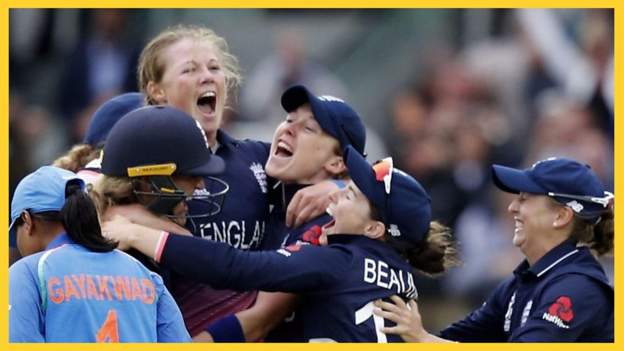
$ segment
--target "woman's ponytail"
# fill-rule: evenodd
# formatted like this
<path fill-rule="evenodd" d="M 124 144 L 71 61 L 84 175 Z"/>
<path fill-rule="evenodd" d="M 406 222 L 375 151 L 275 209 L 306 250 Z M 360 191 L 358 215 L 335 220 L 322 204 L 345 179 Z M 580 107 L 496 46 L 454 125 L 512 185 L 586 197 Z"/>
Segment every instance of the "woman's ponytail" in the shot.
<path fill-rule="evenodd" d="M 449 227 L 443 225 L 436 221 L 430 222 L 430 228 L 425 241 L 413 248 L 406 250 L 405 253 L 410 264 L 416 269 L 428 275 L 433 276 L 443 273 L 450 268 L 455 266 L 459 266 L 461 262 L 458 257 L 458 252 Z"/>
<path fill-rule="evenodd" d="M 61 212 L 62 223 L 69 237 L 74 241 L 92 251 L 99 252 L 107 252 L 117 248 L 117 243 L 102 236 L 101 229 L 95 205 L 87 193 L 85 193 L 79 184 L 68 183 L 66 190 L 66 200 Z"/>
<path fill-rule="evenodd" d="M 584 219 L 575 216 L 572 229 L 570 236 L 578 242 L 586 245 L 599 256 L 612 252 L 613 248 L 614 234 L 614 217 L 613 208 L 611 208 L 602 214 L 597 224 L 589 223 Z"/>

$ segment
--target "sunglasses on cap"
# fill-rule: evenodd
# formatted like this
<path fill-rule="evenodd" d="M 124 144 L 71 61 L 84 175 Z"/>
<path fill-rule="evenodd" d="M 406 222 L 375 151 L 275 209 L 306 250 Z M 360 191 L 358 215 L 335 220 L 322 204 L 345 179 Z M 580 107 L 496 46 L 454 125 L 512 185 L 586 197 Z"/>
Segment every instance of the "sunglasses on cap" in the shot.
<path fill-rule="evenodd" d="M 393 168 L 393 161 L 392 157 L 388 157 L 378 161 L 373 165 L 373 169 L 375 173 L 376 179 L 378 181 L 383 181 L 384 185 L 385 193 L 389 196 L 391 189 L 391 183 L 394 166 Z"/>
<path fill-rule="evenodd" d="M 551 197 L 559 197 L 595 203 L 602 205 L 605 208 L 609 207 L 612 203 L 614 198 L 614 194 L 607 191 L 604 191 L 605 196 L 603 197 L 586 196 L 578 195 L 565 194 L 561 193 L 548 192 L 547 195 Z"/>
<path fill-rule="evenodd" d="M 385 209 L 383 217 L 383 222 L 388 226 L 388 218 L 387 218 L 390 213 L 390 197 L 392 177 L 394 167 L 392 157 L 388 157 L 378 161 L 373 165 L 373 169 L 375 173 L 376 181 L 384 183 L 385 199 Z M 395 236 L 396 234 L 390 230 L 391 235 Z"/>

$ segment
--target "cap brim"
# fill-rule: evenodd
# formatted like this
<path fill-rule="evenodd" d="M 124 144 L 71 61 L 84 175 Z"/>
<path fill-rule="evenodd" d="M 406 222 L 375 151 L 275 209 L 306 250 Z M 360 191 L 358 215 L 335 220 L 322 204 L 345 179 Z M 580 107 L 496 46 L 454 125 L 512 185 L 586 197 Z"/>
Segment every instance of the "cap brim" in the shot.
<path fill-rule="evenodd" d="M 373 205 L 378 210 L 383 211 L 385 207 L 384 200 L 383 185 L 376 180 L 375 172 L 373 168 L 359 152 L 349 145 L 345 149 L 344 156 L 350 177 L 355 184 Z M 383 216 L 386 214 L 382 213 L 380 214 Z"/>
<path fill-rule="evenodd" d="M 210 176 L 222 174 L 225 169 L 225 164 L 224 160 L 220 157 L 215 155 L 212 155 L 209 160 L 209 161 L 197 167 L 191 169 L 185 172 L 185 174 L 193 176 Z"/>
<path fill-rule="evenodd" d="M 538 194 L 546 193 L 546 190 L 530 178 L 526 171 L 498 165 L 492 165 L 492 173 L 493 181 L 497 187 L 503 191 L 516 194 L 522 192 Z"/>

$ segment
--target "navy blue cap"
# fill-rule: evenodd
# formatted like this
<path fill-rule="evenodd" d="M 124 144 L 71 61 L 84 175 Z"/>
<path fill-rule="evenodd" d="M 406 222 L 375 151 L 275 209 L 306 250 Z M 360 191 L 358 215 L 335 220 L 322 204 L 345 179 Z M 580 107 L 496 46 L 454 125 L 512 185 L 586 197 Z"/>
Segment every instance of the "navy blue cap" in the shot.
<path fill-rule="evenodd" d="M 393 167 L 392 158 L 385 158 L 373 166 L 368 163 L 353 147 L 349 146 L 345 150 L 345 158 L 350 177 L 379 213 L 384 221 L 391 236 L 397 239 L 403 240 L 415 245 L 425 240 L 430 227 L 431 217 L 431 203 L 430 198 L 419 182 L 409 175 L 402 171 Z"/>
<path fill-rule="evenodd" d="M 95 112 L 92 116 L 83 141 L 84 144 L 88 144 L 93 146 L 97 146 L 105 141 L 111 129 L 124 115 L 133 110 L 144 106 L 144 98 L 143 94 L 136 92 L 122 94 L 114 97 L 102 104 Z"/>
<path fill-rule="evenodd" d="M 225 169 L 225 163 L 221 158 L 210 153 L 206 136 L 199 123 L 186 113 L 175 108 L 167 106 L 147 106 L 135 110 L 125 115 L 112 129 L 105 144 L 102 161 L 102 173 L 109 176 L 128 177 L 156 175 L 170 175 L 175 174 L 193 176 L 207 176 L 219 174 Z"/>
<path fill-rule="evenodd" d="M 44 166 L 23 178 L 16 187 L 11 204 L 11 223 L 9 227 L 9 232 L 11 236 L 16 234 L 12 232 L 15 222 L 24 211 L 28 210 L 32 213 L 38 213 L 52 211 L 61 211 L 65 203 L 66 195 L 66 188 L 68 184 L 78 184 L 84 189 L 85 185 L 84 181 L 73 172 L 53 166 Z"/>
<path fill-rule="evenodd" d="M 341 99 L 329 95 L 317 96 L 313 94 L 305 87 L 301 85 L 297 85 L 287 89 L 282 95 L 281 99 L 281 103 L 286 112 L 290 113 L 306 103 L 310 104 L 313 115 L 323 130 L 338 140 L 342 150 L 348 145 L 352 145 L 360 154 L 364 155 L 365 151 L 366 135 L 366 130 L 358 114 L 348 105 Z"/>
<path fill-rule="evenodd" d="M 614 195 L 604 190 L 604 186 L 589 165 L 583 164 L 571 159 L 554 157 L 536 162 L 532 167 L 523 170 L 497 165 L 492 166 L 493 181 L 497 187 L 506 192 L 515 193 L 526 192 L 526 193 L 546 195 L 551 197 L 560 203 L 569 207 L 580 217 L 591 220 L 597 218 L 609 208 Z"/>

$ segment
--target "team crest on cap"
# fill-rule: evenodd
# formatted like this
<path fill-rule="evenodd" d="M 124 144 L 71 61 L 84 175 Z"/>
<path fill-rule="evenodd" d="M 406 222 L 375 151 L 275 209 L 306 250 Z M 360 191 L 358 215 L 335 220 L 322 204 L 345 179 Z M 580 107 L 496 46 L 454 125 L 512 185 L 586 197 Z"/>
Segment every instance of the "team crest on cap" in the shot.
<path fill-rule="evenodd" d="M 571 299 L 567 296 L 561 296 L 547 309 L 549 310 L 542 315 L 542 319 L 553 323 L 561 328 L 567 329 L 571 328 L 569 324 L 572 320 L 574 318 L 574 314 L 572 308 L 572 303 Z"/>
<path fill-rule="evenodd" d="M 580 203 L 575 200 L 566 203 L 567 206 L 571 208 L 574 212 L 579 213 L 584 209 L 584 206 Z"/>
<path fill-rule="evenodd" d="M 262 192 L 263 193 L 267 193 L 267 177 L 264 169 L 260 163 L 255 162 L 251 164 L 250 169 L 253 173 L 259 185 Z"/>
<path fill-rule="evenodd" d="M 388 231 L 393 237 L 397 237 L 401 236 L 401 233 L 396 224 L 390 224 Z"/>

